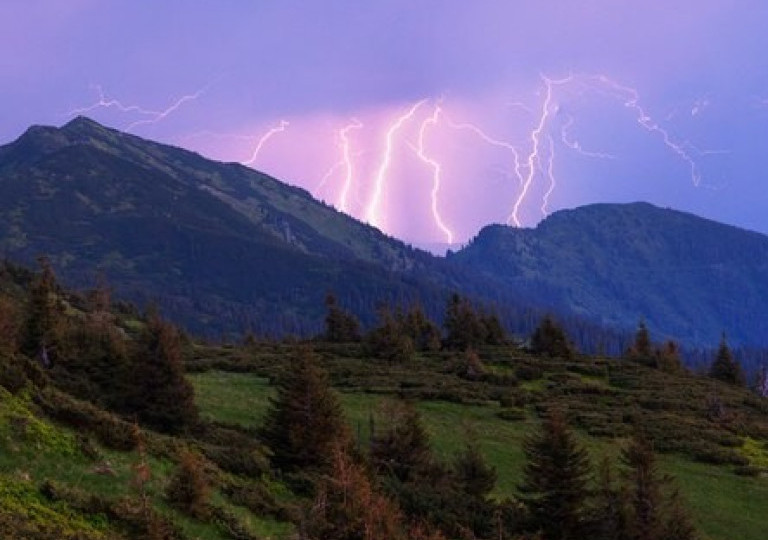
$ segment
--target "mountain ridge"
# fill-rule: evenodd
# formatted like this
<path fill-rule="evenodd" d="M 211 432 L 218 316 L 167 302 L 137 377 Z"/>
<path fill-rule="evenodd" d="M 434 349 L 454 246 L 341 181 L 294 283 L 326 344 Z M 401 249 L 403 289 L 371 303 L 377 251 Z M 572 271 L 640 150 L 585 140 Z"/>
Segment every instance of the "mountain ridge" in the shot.
<path fill-rule="evenodd" d="M 213 162 L 198 154 L 105 127 L 83 116 L 60 127 L 32 126 L 14 142 L 0 147 L 0 249 L 7 257 L 27 264 L 45 252 L 68 283 L 80 287 L 92 285 L 98 272 L 103 272 L 121 296 L 143 304 L 154 300 L 171 317 L 196 332 L 245 331 L 273 334 L 317 332 L 322 327 L 324 295 L 332 290 L 343 305 L 371 324 L 380 305 L 420 302 L 431 316 L 439 319 L 449 294 L 457 291 L 496 308 L 511 330 L 526 335 L 544 311 L 555 311 L 588 349 L 597 346 L 603 329 L 612 334 L 612 351 L 619 351 L 638 320 L 645 320 L 657 338 L 670 337 L 691 345 L 713 345 L 724 330 L 734 342 L 768 346 L 768 324 L 761 320 L 768 307 L 768 254 L 768 239 L 764 235 L 647 203 L 599 204 L 555 212 L 531 230 L 490 224 L 466 246 L 441 258 L 414 248 L 313 199 L 308 192 L 239 164 Z"/>
<path fill-rule="evenodd" d="M 511 287 L 534 283 L 553 304 L 568 307 L 578 314 L 601 314 L 603 324 L 627 328 L 644 319 L 658 335 L 714 345 L 723 331 L 739 343 L 755 343 L 754 336 L 768 331 L 768 326 L 757 322 L 768 306 L 768 236 L 690 214 L 641 202 L 620 205 L 602 203 L 554 213 L 533 229 L 518 229 L 502 226 L 490 226 L 483 229 L 467 247 L 456 254 L 458 262 L 501 280 Z"/>

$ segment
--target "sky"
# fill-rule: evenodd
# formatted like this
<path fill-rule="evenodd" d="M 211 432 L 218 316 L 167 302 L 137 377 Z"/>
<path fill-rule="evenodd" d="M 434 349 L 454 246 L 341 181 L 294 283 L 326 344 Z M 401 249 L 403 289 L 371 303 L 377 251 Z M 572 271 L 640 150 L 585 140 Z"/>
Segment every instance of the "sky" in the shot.
<path fill-rule="evenodd" d="M 138 2 L 134 0 L 8 0 L 0 3 L 0 145 L 13 141 L 31 124 L 60 125 L 81 114 L 114 128 L 189 149 L 216 160 L 240 162 L 305 189 L 319 199 L 398 238 L 423 246 L 467 243 L 485 224 L 498 223 L 531 228 L 553 211 L 592 203 L 647 201 L 768 234 L 768 1 L 684 0 L 675 1 L 557 0 L 329 0 L 317 2 L 291 0 Z"/>

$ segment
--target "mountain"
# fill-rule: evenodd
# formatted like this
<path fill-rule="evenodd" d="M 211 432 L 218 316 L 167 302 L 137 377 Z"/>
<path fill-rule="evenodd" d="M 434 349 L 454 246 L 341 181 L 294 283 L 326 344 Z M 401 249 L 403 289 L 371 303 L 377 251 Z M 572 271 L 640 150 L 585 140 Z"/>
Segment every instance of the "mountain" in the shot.
<path fill-rule="evenodd" d="M 658 339 L 668 336 L 693 344 L 715 344 L 724 331 L 732 343 L 768 344 L 768 237 L 678 211 L 658 208 L 646 203 L 627 204 L 597 204 L 554 213 L 533 229 L 520 229 L 497 225 L 485 227 L 467 247 L 452 257 L 453 261 L 501 281 L 509 288 L 527 288 L 545 304 L 588 317 L 610 327 L 633 328 L 643 319 Z"/>
<path fill-rule="evenodd" d="M 0 249 L 7 258 L 28 264 L 44 253 L 67 284 L 82 287 L 92 286 L 101 272 L 120 296 L 140 303 L 158 302 L 163 312 L 195 332 L 244 331 L 273 334 L 316 332 L 321 326 L 326 292 L 333 291 L 342 304 L 372 322 L 379 304 L 420 300 L 434 315 L 440 312 L 450 292 L 458 288 L 480 297 L 512 305 L 511 296 L 485 280 L 473 280 L 470 272 L 406 245 L 312 198 L 309 193 L 239 164 L 213 162 L 195 153 L 146 140 L 108 128 L 80 116 L 60 128 L 33 125 L 17 140 L 0 148 Z"/>
<path fill-rule="evenodd" d="M 0 147 L 0 247 L 8 258 L 28 262 L 44 252 L 67 282 L 82 286 L 93 285 L 97 270 L 104 273 L 121 295 L 141 302 L 156 299 L 165 312 L 195 329 L 212 329 L 305 332 L 320 319 L 325 292 L 332 290 L 358 310 L 373 309 L 374 299 L 412 297 L 422 290 L 428 297 L 435 284 L 406 278 L 431 266 L 433 259 L 313 199 L 306 191 L 288 185 L 238 164 L 215 163 L 196 154 L 112 130 L 80 116 L 61 128 L 34 126 L 10 145 Z"/>
<path fill-rule="evenodd" d="M 584 349 L 618 352 L 639 320 L 645 319 L 656 338 L 670 336 L 692 345 L 715 344 L 723 330 L 734 344 L 768 345 L 768 237 L 648 204 L 596 205 L 555 213 L 533 229 L 486 226 L 468 246 L 443 258 L 415 249 L 312 198 L 309 193 L 239 164 L 214 162 L 195 153 L 110 129 L 81 116 L 61 127 L 33 126 L 15 141 L 0 148 L 0 249 L 7 259 L 27 264 L 46 253 L 63 282 L 73 287 L 92 287 L 102 272 L 119 297 L 142 305 L 155 301 L 165 314 L 194 332 L 210 335 L 248 330 L 269 335 L 310 334 L 322 328 L 325 295 L 332 290 L 341 304 L 371 324 L 380 305 L 420 301 L 432 318 L 440 318 L 448 297 L 454 290 L 495 307 L 509 328 L 522 335 L 530 334 L 544 310 L 553 310 Z"/>

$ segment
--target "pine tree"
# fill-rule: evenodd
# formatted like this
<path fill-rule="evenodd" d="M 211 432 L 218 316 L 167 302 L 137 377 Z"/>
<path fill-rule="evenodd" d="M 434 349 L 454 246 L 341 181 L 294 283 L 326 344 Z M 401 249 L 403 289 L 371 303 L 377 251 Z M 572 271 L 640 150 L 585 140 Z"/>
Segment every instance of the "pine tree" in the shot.
<path fill-rule="evenodd" d="M 333 445 L 330 473 L 321 477 L 316 495 L 308 515 L 303 538 L 310 540 L 336 539 L 341 540 L 406 540 L 404 520 L 396 504 L 377 491 L 372 480 L 361 465 L 355 462 L 341 445 Z"/>
<path fill-rule="evenodd" d="M 680 349 L 676 342 L 668 339 L 657 353 L 657 364 L 660 369 L 669 373 L 679 373 L 685 370 L 684 369 L 680 356 Z"/>
<path fill-rule="evenodd" d="M 416 350 L 423 351 L 434 351 L 439 350 L 441 337 L 439 329 L 435 323 L 428 318 L 419 304 L 415 304 L 409 309 L 402 322 L 404 332 L 412 341 Z"/>
<path fill-rule="evenodd" d="M 542 320 L 532 336 L 531 341 L 531 349 L 534 353 L 546 355 L 555 358 L 559 358 L 568 359 L 572 357 L 574 351 L 572 346 L 568 341 L 567 337 L 564 331 L 554 320 L 550 315 L 546 315 Z"/>
<path fill-rule="evenodd" d="M 497 479 L 496 469 L 488 463 L 476 444 L 471 442 L 466 444 L 465 448 L 456 458 L 453 463 L 453 473 L 461 493 L 471 498 L 478 499 L 484 499 L 489 496 L 495 487 Z"/>
<path fill-rule="evenodd" d="M 371 461 L 378 473 L 382 475 L 390 475 L 403 483 L 412 481 L 429 469 L 434 461 L 428 435 L 422 423 L 420 415 L 416 409 L 410 404 L 390 404 L 384 412 L 389 424 L 382 433 L 373 434 L 371 441 Z"/>
<path fill-rule="evenodd" d="M 399 311 L 393 315 L 388 308 L 381 308 L 379 312 L 379 325 L 370 331 L 366 337 L 366 345 L 370 354 L 378 358 L 384 359 L 392 363 L 404 363 L 412 360 L 415 353 L 415 347 L 409 331 L 405 326 L 403 314 Z"/>
<path fill-rule="evenodd" d="M 137 342 L 130 365 L 130 381 L 123 412 L 137 415 L 140 421 L 164 432 L 178 433 L 195 424 L 198 419 L 198 412 L 194 402 L 194 389 L 185 378 L 182 359 L 180 336 L 176 328 L 153 313 L 149 317 L 144 330 Z"/>
<path fill-rule="evenodd" d="M 211 510 L 209 503 L 211 492 L 211 485 L 204 469 L 204 460 L 197 454 L 190 451 L 183 451 L 179 465 L 166 491 L 166 497 L 173 506 L 190 515 L 199 519 L 207 518 L 210 514 Z"/>
<path fill-rule="evenodd" d="M 655 354 L 654 356 L 653 346 L 650 338 L 650 334 L 645 323 L 641 321 L 636 332 L 634 342 L 627 352 L 627 357 L 633 360 L 653 367 L 657 367 L 657 359 Z"/>
<path fill-rule="evenodd" d="M 667 507 L 667 517 L 663 526 L 660 538 L 663 540 L 696 540 L 698 535 L 692 521 L 689 513 L 684 503 L 681 495 L 678 489 L 674 489 L 668 498 Z"/>
<path fill-rule="evenodd" d="M 349 440 L 348 431 L 339 400 L 331 389 L 326 374 L 318 365 L 315 355 L 307 349 L 303 349 L 291 361 L 278 380 L 276 397 L 272 398 L 261 431 L 263 439 L 273 452 L 272 459 L 273 466 L 287 473 L 299 471 L 325 469 L 330 462 L 332 448 L 341 441 Z"/>
<path fill-rule="evenodd" d="M 630 490 L 631 524 L 632 538 L 638 540 L 657 540 L 661 539 L 663 525 L 662 516 L 663 503 L 662 498 L 662 484 L 664 480 L 660 475 L 656 463 L 655 456 L 650 441 L 641 435 L 636 435 L 622 452 L 622 461 L 627 468 L 626 474 Z"/>
<path fill-rule="evenodd" d="M 597 487 L 595 491 L 595 497 L 592 540 L 631 540 L 629 520 L 628 503 L 629 496 L 626 489 L 616 482 L 610 460 L 605 457 L 599 467 L 597 479 Z"/>
<path fill-rule="evenodd" d="M 483 324 L 471 303 L 466 299 L 455 293 L 450 298 L 446 307 L 443 325 L 446 332 L 445 345 L 449 348 L 463 350 L 469 347 L 476 347 L 484 343 L 486 338 L 486 330 Z"/>
<path fill-rule="evenodd" d="M 745 380 L 740 364 L 734 358 L 726 340 L 725 334 L 723 334 L 721 340 L 716 357 L 711 365 L 709 375 L 714 378 L 730 384 L 744 386 Z"/>
<path fill-rule="evenodd" d="M 526 439 L 523 446 L 527 461 L 524 471 L 524 478 L 520 489 L 520 498 L 528 511 L 532 531 L 540 531 L 544 540 L 574 540 L 584 538 L 588 526 L 587 500 L 589 493 L 587 485 L 590 472 L 590 467 L 587 453 L 577 442 L 567 426 L 561 413 L 555 411 L 544 422 L 540 430 Z"/>
<path fill-rule="evenodd" d="M 327 341 L 341 343 L 359 341 L 361 337 L 359 321 L 352 314 L 347 312 L 340 307 L 335 296 L 330 292 L 326 297 L 325 303 L 327 310 L 325 321 L 325 333 L 324 337 Z"/>
<path fill-rule="evenodd" d="M 46 367 L 50 367 L 54 360 L 58 327 L 61 321 L 62 311 L 59 301 L 57 281 L 51 265 L 47 258 L 43 257 L 38 259 L 41 269 L 40 273 L 34 279 L 29 290 L 26 322 L 21 347 L 22 351 L 31 358 L 37 358 Z"/>

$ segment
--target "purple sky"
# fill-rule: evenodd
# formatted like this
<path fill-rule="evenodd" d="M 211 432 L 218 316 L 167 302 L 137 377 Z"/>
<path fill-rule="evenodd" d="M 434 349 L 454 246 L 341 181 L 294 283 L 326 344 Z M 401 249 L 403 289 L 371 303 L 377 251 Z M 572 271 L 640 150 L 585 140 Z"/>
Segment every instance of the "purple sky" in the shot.
<path fill-rule="evenodd" d="M 548 212 L 589 203 L 645 200 L 768 233 L 768 1 L 692 0 L 674 2 L 429 0 L 193 2 L 183 1 L 11 0 L 0 3 L 0 143 L 11 142 L 31 124 L 61 125 L 79 111 L 107 125 L 194 150 L 215 159 L 245 162 L 292 184 L 301 185 L 325 201 L 406 240 L 422 243 L 465 242 L 488 222 L 534 225 Z"/>

